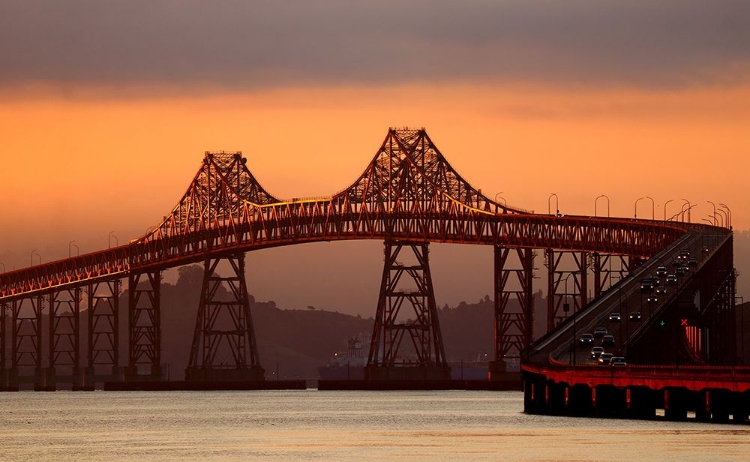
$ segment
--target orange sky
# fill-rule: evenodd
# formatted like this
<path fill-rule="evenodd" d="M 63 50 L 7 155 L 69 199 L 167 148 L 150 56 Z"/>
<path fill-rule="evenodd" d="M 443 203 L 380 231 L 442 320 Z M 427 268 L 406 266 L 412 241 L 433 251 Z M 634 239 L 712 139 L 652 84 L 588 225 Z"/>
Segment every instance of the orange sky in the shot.
<path fill-rule="evenodd" d="M 0 156 L 0 261 L 7 269 L 67 257 L 69 250 L 92 251 L 107 247 L 110 231 L 120 245 L 143 234 L 177 203 L 197 170 L 205 150 L 242 150 L 252 171 L 270 193 L 280 197 L 327 196 L 347 187 L 364 170 L 391 126 L 423 127 L 458 172 L 491 198 L 498 194 L 511 205 L 547 214 L 551 192 L 558 195 L 561 214 L 592 214 L 597 196 L 608 195 L 611 216 L 633 217 L 637 198 L 653 197 L 655 218 L 678 211 L 685 199 L 697 205 L 691 216 L 699 223 L 714 211 L 708 201 L 729 205 L 735 230 L 750 230 L 750 196 L 745 192 L 750 170 L 750 89 L 747 27 L 740 20 L 748 6 L 729 1 L 690 4 L 674 15 L 674 9 L 644 1 L 615 5 L 576 0 L 562 9 L 548 0 L 452 3 L 440 2 L 391 3 L 407 10 L 396 18 L 380 6 L 353 7 L 336 0 L 320 7 L 278 8 L 273 5 L 183 3 L 178 12 L 170 2 L 153 2 L 148 12 L 124 6 L 92 9 L 82 0 L 63 5 L 52 1 L 44 12 L 13 4 L 0 19 Z M 325 299 L 300 282 L 298 299 L 263 283 L 285 277 L 285 262 L 308 260 L 311 268 L 334 253 L 316 247 L 258 252 L 256 296 L 288 304 L 352 306 L 374 298 L 382 263 L 381 244 L 338 243 L 342 256 L 354 248 L 375 261 L 356 264 L 371 271 L 343 302 Z M 476 284 L 468 280 L 440 294 L 438 304 L 477 299 L 492 289 L 489 275 Z M 442 249 L 453 265 L 488 265 L 487 251 Z M 651 200 L 638 201 L 638 217 L 651 218 Z M 412 22 L 408 9 L 423 12 L 429 4 L 430 14 Z M 606 202 L 600 199 L 597 213 L 606 214 Z M 216 35 L 206 20 L 226 33 Z M 559 15 L 541 14 L 552 7 Z M 344 256 L 334 265 L 346 267 Z"/>
<path fill-rule="evenodd" d="M 685 199 L 697 204 L 692 219 L 698 222 L 713 212 L 708 200 L 730 206 L 735 229 L 750 228 L 750 198 L 743 190 L 748 170 L 750 139 L 745 132 L 750 123 L 750 88 L 654 92 L 619 90 L 592 92 L 535 88 L 505 88 L 487 84 L 474 86 L 295 89 L 183 99 L 15 99 L 0 107 L 0 148 L 3 154 L 3 180 L 0 186 L 0 207 L 7 224 L 0 231 L 9 248 L 41 246 L 53 239 L 65 243 L 107 235 L 112 229 L 121 241 L 141 235 L 178 201 L 198 168 L 205 150 L 242 150 L 250 168 L 268 190 L 279 197 L 326 196 L 344 188 L 360 174 L 381 143 L 389 126 L 424 126 L 444 155 L 465 178 L 492 198 L 498 193 L 511 204 L 546 214 L 551 193 L 557 193 L 562 214 L 594 214 L 594 199 L 604 193 L 610 198 L 610 215 L 632 217 L 638 197 L 653 197 L 656 217 L 663 216 L 663 204 L 669 199 L 668 214 L 677 212 Z M 638 216 L 651 217 L 650 200 L 638 202 Z M 607 212 L 604 198 L 597 203 L 599 215 Z"/>

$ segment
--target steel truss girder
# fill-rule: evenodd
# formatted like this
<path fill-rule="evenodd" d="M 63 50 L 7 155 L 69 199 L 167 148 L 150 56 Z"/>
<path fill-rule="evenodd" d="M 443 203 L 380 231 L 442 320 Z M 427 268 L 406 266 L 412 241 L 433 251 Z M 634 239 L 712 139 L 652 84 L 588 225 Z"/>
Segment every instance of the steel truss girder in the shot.
<path fill-rule="evenodd" d="M 144 273 L 130 273 L 128 280 L 128 291 L 129 365 L 132 371 L 137 371 L 138 365 L 150 365 L 153 369 L 161 366 L 161 331 L 160 286 L 161 276 L 160 271 Z"/>
<path fill-rule="evenodd" d="M 120 279 L 112 279 L 87 285 L 88 319 L 88 348 L 87 367 L 92 368 L 99 366 L 112 366 L 113 370 L 119 366 L 119 339 L 120 335 L 119 322 L 119 309 Z"/>
<path fill-rule="evenodd" d="M 515 249 L 519 268 L 508 268 L 508 259 L 511 249 L 497 246 L 494 249 L 494 285 L 495 297 L 494 317 L 495 361 L 502 361 L 508 357 L 520 358 L 521 352 L 530 345 L 533 337 L 533 269 L 534 249 Z M 515 278 L 513 282 L 517 282 L 519 289 L 513 290 L 507 288 L 508 280 L 512 274 Z M 508 304 L 511 295 L 515 295 L 518 303 L 517 308 L 513 308 Z"/>
<path fill-rule="evenodd" d="M 206 258 L 204 266 L 204 277 L 200 303 L 195 328 L 188 369 L 194 370 L 241 369 L 260 368 L 260 363 L 252 320 L 245 276 L 245 257 L 242 252 L 228 257 L 218 258 Z M 225 278 L 216 273 L 218 264 L 223 261 L 229 262 L 233 273 Z M 222 294 L 228 287 L 228 293 Z"/>
<path fill-rule="evenodd" d="M 201 261 L 207 251 L 240 252 L 267 247 L 307 242 L 355 239 L 375 239 L 420 242 L 445 242 L 622 254 L 649 257 L 665 247 L 685 232 L 686 224 L 589 217 L 538 215 L 492 201 L 463 179 L 450 165 L 424 130 L 390 130 L 383 144 L 363 174 L 347 189 L 329 198 L 282 201 L 268 194 L 247 169 L 244 158 L 238 153 L 207 153 L 202 165 L 179 204 L 151 231 L 127 245 L 0 274 L 0 299 L 7 301 L 35 292 L 124 276 L 131 272 L 146 272 Z"/>
<path fill-rule="evenodd" d="M 548 269 L 548 287 L 547 300 L 548 304 L 547 323 L 547 331 L 551 332 L 569 316 L 573 315 L 587 305 L 587 280 L 588 254 L 584 252 L 555 251 L 551 249 L 545 249 L 545 264 Z M 576 268 L 565 270 L 558 269 L 565 254 L 571 257 Z M 572 277 L 572 290 L 567 282 Z M 561 284 L 563 285 L 563 293 L 559 292 Z M 571 312 L 565 312 L 566 304 Z"/>
<path fill-rule="evenodd" d="M 419 366 L 447 366 L 447 362 L 437 312 L 429 264 L 429 251 L 427 243 L 411 243 L 386 241 L 384 245 L 385 260 L 377 309 L 368 359 L 368 367 Z M 404 249 L 409 249 L 416 259 L 416 263 L 412 265 L 404 265 L 396 260 Z M 410 339 L 413 357 L 403 358 L 402 343 L 404 338 Z M 415 283 L 416 290 L 406 290 L 401 284 L 402 278 Z M 414 318 L 405 318 L 401 310 L 406 305 L 411 307 L 413 312 L 406 310 L 409 315 L 413 314 Z"/>

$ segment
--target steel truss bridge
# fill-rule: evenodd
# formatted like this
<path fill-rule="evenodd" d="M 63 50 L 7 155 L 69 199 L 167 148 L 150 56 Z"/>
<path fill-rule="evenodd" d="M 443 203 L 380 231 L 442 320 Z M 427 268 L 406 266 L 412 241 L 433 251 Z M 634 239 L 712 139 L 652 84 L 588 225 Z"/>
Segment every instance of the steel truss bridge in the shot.
<path fill-rule="evenodd" d="M 160 278 L 162 270 L 196 262 L 204 264 L 204 279 L 185 380 L 199 382 L 264 380 L 264 373 L 255 338 L 245 276 L 245 253 L 258 249 L 312 242 L 361 239 L 384 240 L 385 261 L 366 373 L 368 380 L 438 380 L 450 377 L 440 331 L 429 265 L 429 242 L 493 246 L 494 252 L 494 359 L 490 364 L 491 378 L 503 374 L 507 360 L 521 357 L 533 367 L 564 364 L 561 339 L 572 318 L 587 316 L 616 288 L 635 280 L 631 276 L 658 255 L 682 247 L 688 236 L 722 236 L 711 244 L 711 255 L 723 255 L 724 280 L 700 286 L 708 301 L 701 319 L 704 339 L 729 330 L 726 298 L 734 295 L 731 255 L 731 232 L 723 228 L 671 221 L 537 214 L 490 199 L 458 174 L 422 129 L 391 129 L 364 172 L 347 188 L 331 197 L 283 200 L 268 193 L 250 172 L 241 153 L 206 153 L 199 170 L 174 209 L 147 233 L 125 245 L 0 274 L 0 388 L 15 390 L 22 383 L 33 384 L 36 389 L 52 389 L 64 382 L 76 389 L 90 389 L 102 381 L 164 380 L 161 350 Z M 547 334 L 532 346 L 534 257 L 541 250 L 547 270 Z M 693 342 L 695 364 L 727 356 L 726 342 Z M 230 276 L 219 276 L 217 266 L 222 262 L 232 268 Z M 127 313 L 126 327 L 119 324 L 123 302 Z M 636 335 L 646 339 L 651 321 Z M 123 282 L 127 283 L 127 297 L 120 297 Z M 657 309 L 669 310 L 670 303 Z"/>

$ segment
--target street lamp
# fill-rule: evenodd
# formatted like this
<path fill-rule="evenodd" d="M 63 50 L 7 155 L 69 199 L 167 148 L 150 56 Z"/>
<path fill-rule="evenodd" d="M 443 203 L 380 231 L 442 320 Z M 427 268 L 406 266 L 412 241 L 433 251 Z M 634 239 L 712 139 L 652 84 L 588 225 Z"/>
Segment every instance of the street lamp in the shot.
<path fill-rule="evenodd" d="M 668 220 L 667 219 L 667 204 L 668 204 L 674 200 L 672 199 L 668 200 L 664 203 L 664 221 Z"/>
<path fill-rule="evenodd" d="M 684 201 L 681 211 L 681 219 L 684 223 L 684 215 L 686 211 L 687 213 L 687 222 L 690 223 L 691 221 L 690 209 L 692 208 L 692 204 L 686 199 L 680 199 Z M 687 209 L 686 210 L 685 205 L 688 205 Z"/>
<path fill-rule="evenodd" d="M 656 219 L 655 218 L 654 215 L 655 207 L 655 203 L 652 197 L 646 196 L 645 198 L 650 200 L 652 204 L 652 220 Z"/>
<path fill-rule="evenodd" d="M 644 199 L 644 197 L 640 197 L 635 201 L 634 212 L 634 218 L 638 219 L 637 218 L 637 205 L 640 200 Z"/>
<path fill-rule="evenodd" d="M 3 273 L 6 272 L 6 268 L 3 262 L 0 262 L 0 266 L 1 264 L 3 268 Z"/>
<path fill-rule="evenodd" d="M 29 266 L 33 266 L 33 258 L 35 253 L 38 258 L 39 258 L 39 263 L 41 266 L 41 257 L 39 253 L 38 254 L 37 249 L 33 249 L 30 254 L 31 265 Z"/>
<path fill-rule="evenodd" d="M 732 229 L 731 220 L 731 212 L 729 208 L 726 204 L 720 203 L 719 206 L 725 209 L 727 216 L 727 226 L 730 230 Z"/>
<path fill-rule="evenodd" d="M 604 194 L 602 194 L 595 199 L 595 216 L 597 216 L 597 203 L 600 198 L 606 198 L 607 202 L 607 217 L 610 217 L 610 201 L 608 196 Z"/>
<path fill-rule="evenodd" d="M 551 193 L 548 199 L 548 214 L 552 215 L 551 214 L 551 200 L 553 196 L 555 197 L 556 205 L 556 215 L 560 216 L 559 215 L 559 202 L 558 197 L 556 193 Z"/>
<path fill-rule="evenodd" d="M 722 226 L 728 228 L 728 216 L 725 210 L 718 208 L 717 210 L 718 216 L 722 218 Z"/>
<path fill-rule="evenodd" d="M 503 200 L 503 208 L 507 208 L 507 201 L 499 194 L 502 194 L 502 191 L 495 195 L 495 202 L 498 203 L 498 198 Z M 508 211 L 504 209 L 504 213 Z"/>
<path fill-rule="evenodd" d="M 573 328 L 571 344 L 571 348 L 572 364 L 576 365 L 575 343 L 576 339 L 576 313 L 574 308 L 573 310 L 572 318 L 573 320 Z M 570 310 L 570 306 L 568 302 L 568 278 L 575 273 L 570 272 L 564 279 L 565 295 L 565 300 L 563 305 L 563 309 L 566 314 Z"/>
<path fill-rule="evenodd" d="M 69 243 L 69 259 L 71 256 L 71 247 L 75 241 L 76 240 L 71 240 Z"/>
<path fill-rule="evenodd" d="M 110 231 L 108 235 L 108 248 L 111 248 L 111 238 L 113 238 L 114 237 L 116 241 L 116 246 L 119 246 L 119 241 L 115 235 L 114 234 L 113 235 L 114 231 Z"/>
<path fill-rule="evenodd" d="M 715 219 L 716 215 L 716 205 L 711 201 L 706 201 L 711 204 L 713 208 L 714 224 L 716 225 Z"/>

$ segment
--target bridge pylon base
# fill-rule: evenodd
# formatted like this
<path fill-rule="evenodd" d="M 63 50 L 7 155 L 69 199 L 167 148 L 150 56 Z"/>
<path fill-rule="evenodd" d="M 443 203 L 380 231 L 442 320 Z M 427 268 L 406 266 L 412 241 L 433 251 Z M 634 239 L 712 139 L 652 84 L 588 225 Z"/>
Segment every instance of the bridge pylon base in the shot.
<path fill-rule="evenodd" d="M 430 365 L 426 366 L 366 366 L 364 372 L 365 380 L 391 380 L 418 381 L 423 380 L 427 381 L 432 380 L 451 380 L 451 367 L 446 365 Z"/>
<path fill-rule="evenodd" d="M 185 372 L 185 378 L 186 382 L 241 382 L 264 381 L 265 370 L 258 365 L 253 367 L 228 369 L 212 368 L 188 367 Z"/>
<path fill-rule="evenodd" d="M 625 391 L 625 418 L 651 420 L 656 417 L 656 392 L 647 387 L 628 387 Z"/>
<path fill-rule="evenodd" d="M 54 367 L 48 367 L 46 368 L 42 368 L 35 371 L 34 391 L 56 391 L 56 372 Z"/>

